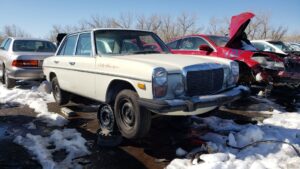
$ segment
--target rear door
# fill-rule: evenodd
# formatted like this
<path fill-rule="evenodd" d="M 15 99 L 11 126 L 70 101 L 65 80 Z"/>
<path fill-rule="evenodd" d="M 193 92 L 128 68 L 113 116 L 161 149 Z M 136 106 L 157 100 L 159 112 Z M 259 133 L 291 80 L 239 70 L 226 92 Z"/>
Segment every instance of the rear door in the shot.
<path fill-rule="evenodd" d="M 72 66 L 70 64 L 71 60 L 72 62 L 78 37 L 78 34 L 72 34 L 66 37 L 66 38 L 61 45 L 56 56 L 52 60 L 53 63 L 51 63 L 55 69 L 59 84 L 62 89 L 72 92 L 74 92 L 75 83 L 74 85 L 72 82 L 72 78 L 76 78 L 73 74 Z"/>

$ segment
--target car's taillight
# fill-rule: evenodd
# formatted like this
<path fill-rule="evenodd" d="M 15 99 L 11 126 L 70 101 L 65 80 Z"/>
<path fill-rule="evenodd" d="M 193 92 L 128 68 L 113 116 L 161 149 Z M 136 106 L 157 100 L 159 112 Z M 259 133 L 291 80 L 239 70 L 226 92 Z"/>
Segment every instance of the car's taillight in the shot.
<path fill-rule="evenodd" d="M 17 67 L 38 67 L 39 65 L 38 60 L 13 60 L 12 65 L 12 66 Z"/>

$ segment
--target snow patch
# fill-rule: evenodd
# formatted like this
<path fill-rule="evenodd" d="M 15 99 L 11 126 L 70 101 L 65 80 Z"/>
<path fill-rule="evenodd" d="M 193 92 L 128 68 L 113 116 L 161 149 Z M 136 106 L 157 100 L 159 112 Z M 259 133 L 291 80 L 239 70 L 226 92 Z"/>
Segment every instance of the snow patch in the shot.
<path fill-rule="evenodd" d="M 15 88 L 11 90 L 6 89 L 3 85 L 0 85 L 0 102 L 1 104 L 5 104 L 18 103 L 23 105 L 27 105 L 31 108 L 37 113 L 37 117 L 50 126 L 64 126 L 68 121 L 62 116 L 56 113 L 50 112 L 48 110 L 47 103 L 51 102 L 55 102 L 53 96 L 44 92 L 43 85 L 46 86 L 46 82 L 41 84 L 41 86 L 37 87 L 35 86 L 31 88 L 33 89 L 27 90 Z"/>
<path fill-rule="evenodd" d="M 215 117 L 199 118 L 194 116 L 193 119 L 198 123 L 206 124 L 213 132 L 208 133 L 199 137 L 207 141 L 207 150 L 208 154 L 203 154 L 195 159 L 175 159 L 165 168 L 168 169 L 219 169 L 270 169 L 279 168 L 298 169 L 300 165 L 300 158 L 297 153 L 300 151 L 300 111 L 291 113 L 282 111 L 281 107 L 277 105 L 270 118 L 265 119 L 263 122 L 256 125 L 249 124 L 245 125 L 239 125 L 230 120 L 226 120 Z M 266 140 L 274 140 L 280 142 L 262 142 Z M 274 105 L 273 101 L 263 100 L 273 105 Z M 295 147 L 293 148 L 290 144 L 291 144 Z"/>
<path fill-rule="evenodd" d="M 19 136 L 15 138 L 14 142 L 25 147 L 27 149 L 34 155 L 35 155 L 40 164 L 43 166 L 43 169 L 50 169 L 73 168 L 80 168 L 80 165 L 73 161 L 73 159 L 90 154 L 90 153 L 86 146 L 85 147 L 86 141 L 75 129 L 63 129 L 62 131 L 58 130 L 52 131 L 50 137 L 43 137 L 39 135 L 33 135 L 28 133 L 25 137 Z M 62 162 L 57 162 L 53 161 L 52 153 L 60 150 L 65 150 L 67 153 L 66 158 L 61 161 Z M 53 149 L 49 149 L 48 146 L 53 146 Z"/>

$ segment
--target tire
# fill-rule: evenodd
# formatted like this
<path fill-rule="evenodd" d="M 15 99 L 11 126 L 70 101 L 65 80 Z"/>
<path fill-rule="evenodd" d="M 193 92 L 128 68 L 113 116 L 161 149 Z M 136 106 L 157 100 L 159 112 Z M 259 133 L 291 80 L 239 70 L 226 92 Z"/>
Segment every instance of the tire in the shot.
<path fill-rule="evenodd" d="M 4 83 L 6 88 L 9 89 L 13 88 L 13 86 L 14 88 L 16 84 L 16 80 L 14 79 L 9 78 L 7 72 L 6 74 L 6 70 L 4 67 L 3 71 L 4 69 L 3 73 L 3 77 L 4 77 L 3 83 Z"/>
<path fill-rule="evenodd" d="M 1 70 L 2 71 L 2 75 L 0 79 L 0 82 L 3 84 L 5 84 L 5 75 L 4 77 L 5 68 L 3 64 Z"/>
<path fill-rule="evenodd" d="M 61 89 L 59 85 L 57 77 L 54 77 L 51 81 L 52 86 L 52 90 L 53 94 L 55 100 L 58 105 L 63 105 L 68 103 L 70 99 L 70 97 L 69 93 Z"/>
<path fill-rule="evenodd" d="M 98 111 L 97 116 L 100 128 L 103 132 L 103 130 L 108 130 L 106 131 L 112 132 L 114 130 L 115 126 L 115 119 L 113 110 L 109 104 L 104 104 L 100 106 Z"/>
<path fill-rule="evenodd" d="M 131 90 L 123 90 L 116 96 L 114 108 L 117 126 L 118 126 L 119 130 L 124 137 L 130 139 L 134 139 L 144 137 L 148 132 L 150 128 L 151 124 L 151 112 L 139 106 L 137 102 L 138 97 L 137 93 Z"/>

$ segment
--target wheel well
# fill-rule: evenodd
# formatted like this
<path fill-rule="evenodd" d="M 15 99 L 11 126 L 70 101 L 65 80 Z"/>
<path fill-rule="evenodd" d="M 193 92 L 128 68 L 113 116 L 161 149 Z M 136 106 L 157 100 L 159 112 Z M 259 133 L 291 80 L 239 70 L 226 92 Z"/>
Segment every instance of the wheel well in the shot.
<path fill-rule="evenodd" d="M 51 72 L 49 77 L 50 79 L 49 78 L 50 82 L 51 82 L 54 77 L 56 77 L 56 74 L 52 72 Z"/>
<path fill-rule="evenodd" d="M 240 73 L 239 72 L 240 76 L 239 79 L 239 83 L 246 83 L 253 82 L 254 80 L 253 74 L 251 68 L 245 63 L 241 61 L 235 60 L 239 65 L 239 69 Z"/>
<path fill-rule="evenodd" d="M 127 89 L 132 90 L 136 92 L 135 88 L 128 82 L 123 80 L 113 80 L 110 84 L 106 93 L 106 103 L 111 104 L 115 103 L 114 102 L 114 100 L 118 93 L 122 90 Z"/>
<path fill-rule="evenodd" d="M 242 73 L 249 72 L 251 70 L 249 66 L 245 63 L 237 60 L 234 60 L 239 64 L 240 72 Z"/>

